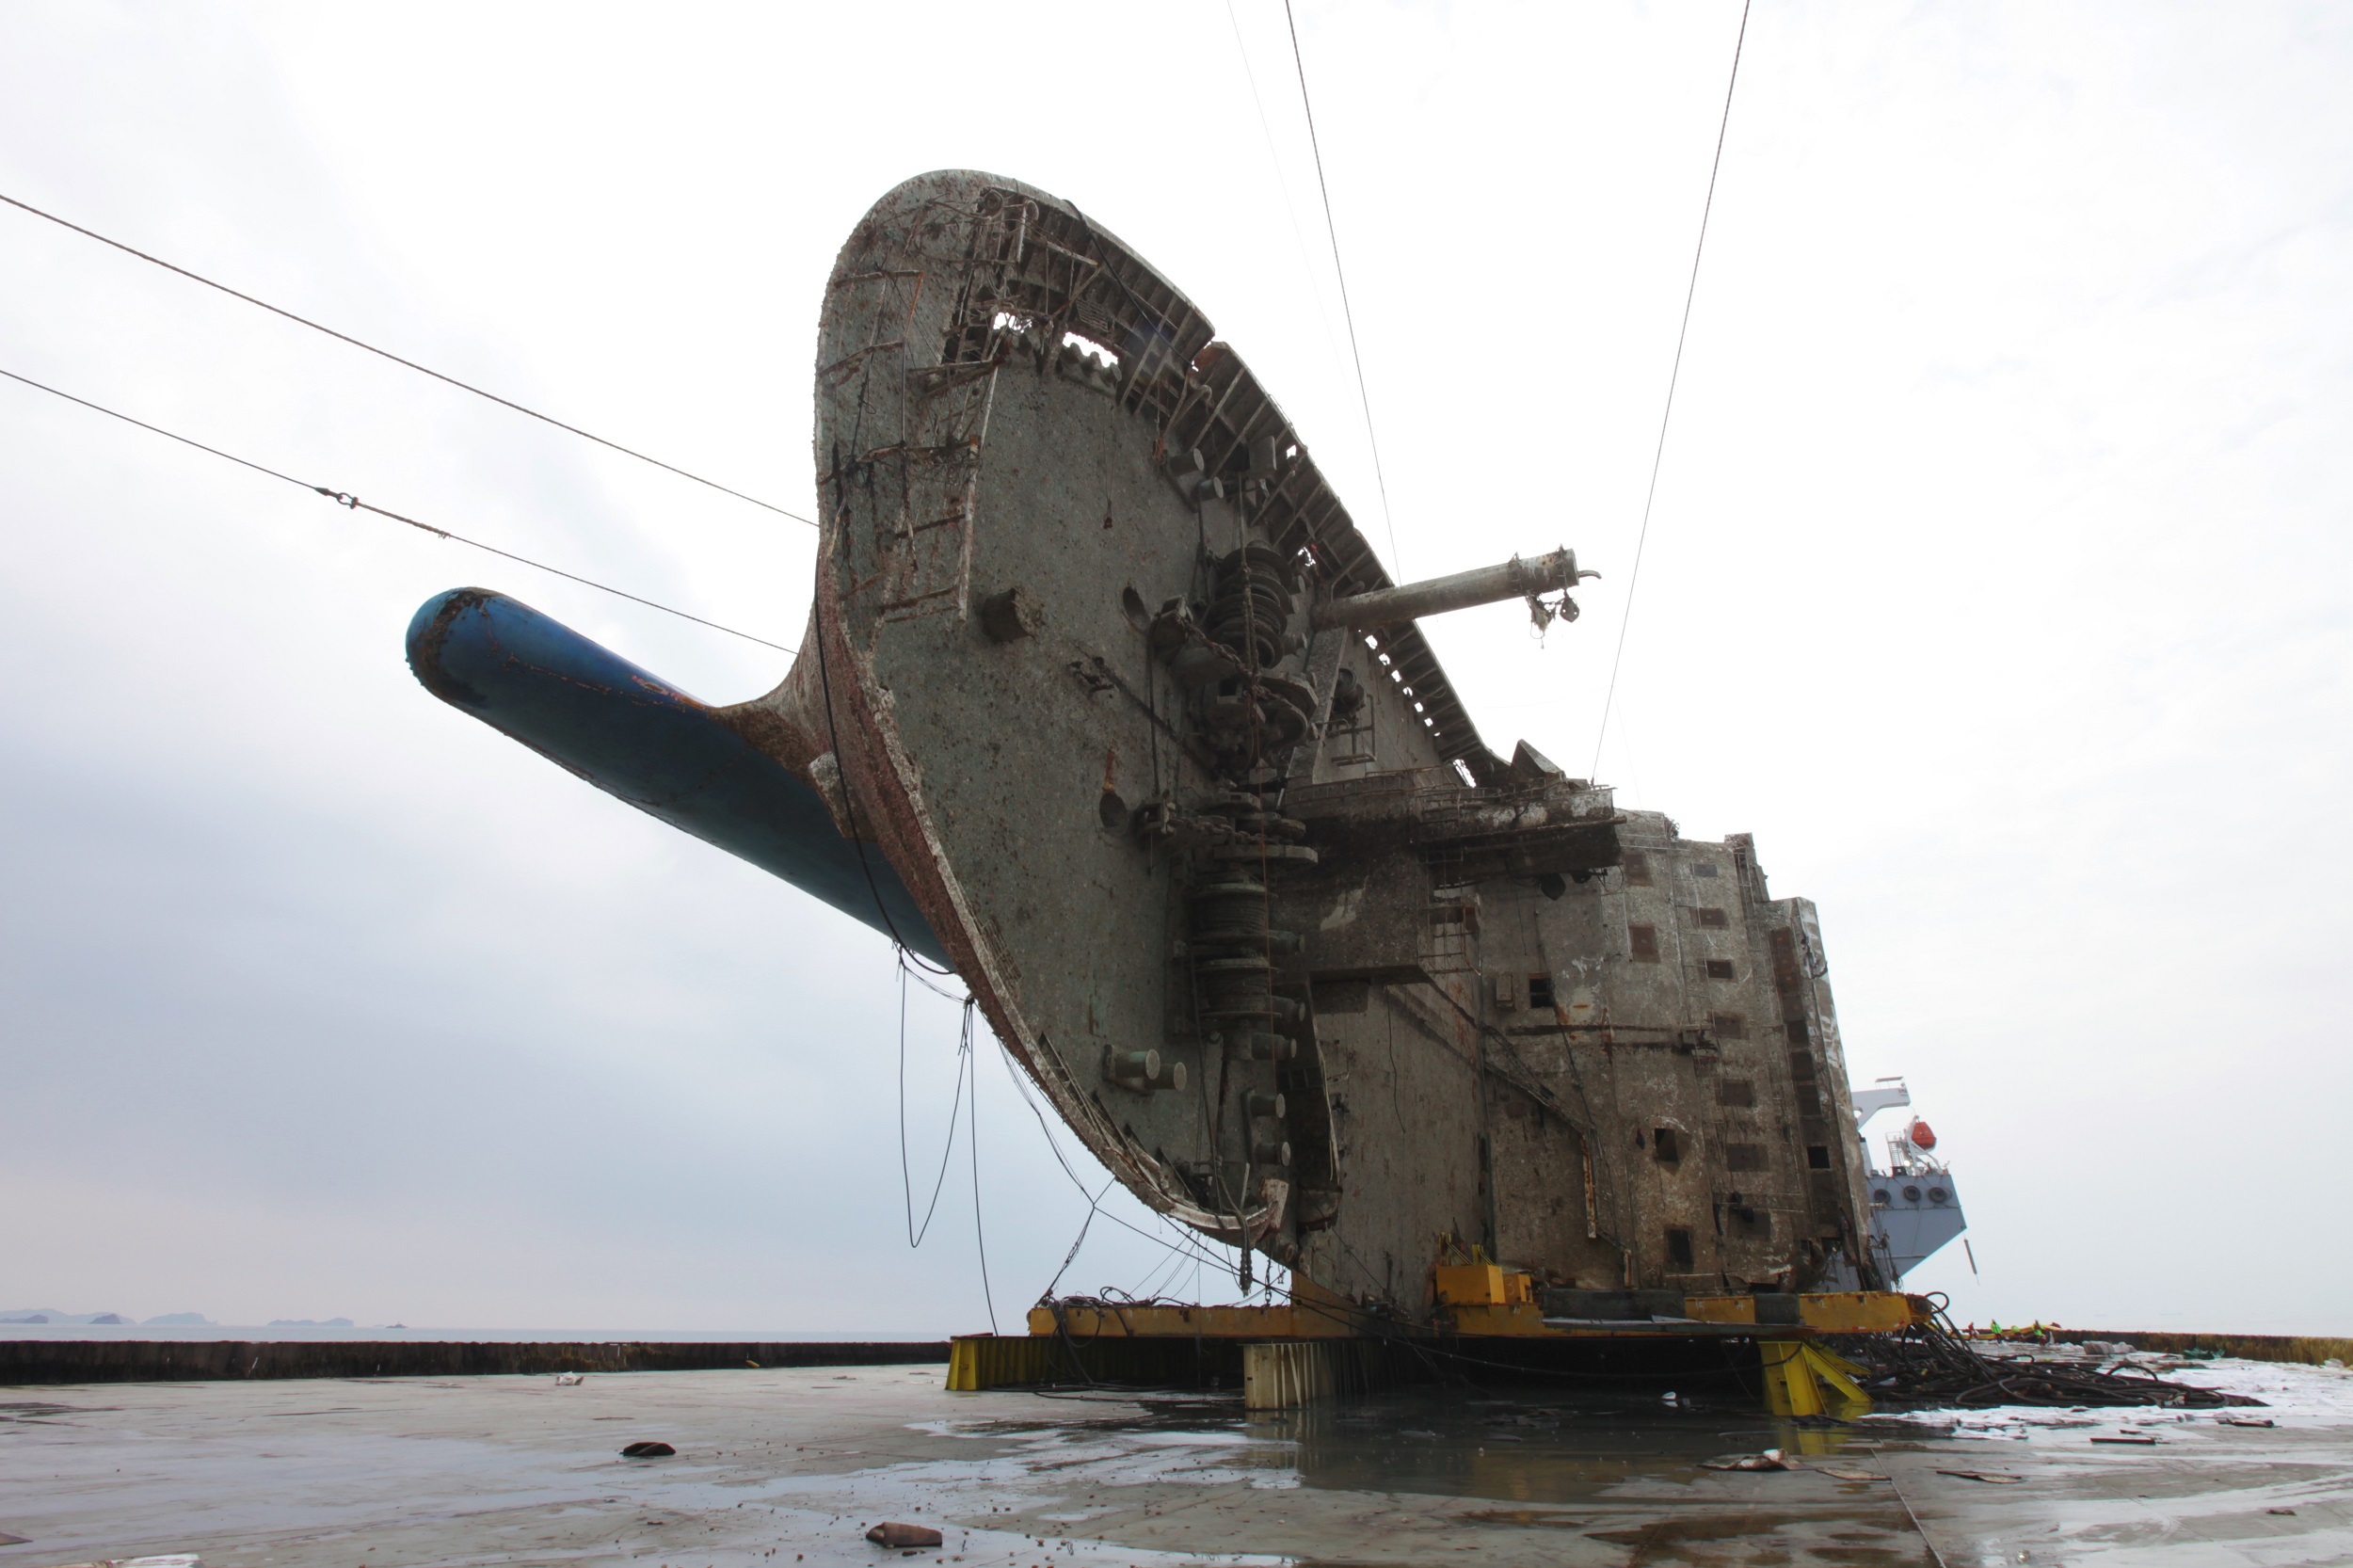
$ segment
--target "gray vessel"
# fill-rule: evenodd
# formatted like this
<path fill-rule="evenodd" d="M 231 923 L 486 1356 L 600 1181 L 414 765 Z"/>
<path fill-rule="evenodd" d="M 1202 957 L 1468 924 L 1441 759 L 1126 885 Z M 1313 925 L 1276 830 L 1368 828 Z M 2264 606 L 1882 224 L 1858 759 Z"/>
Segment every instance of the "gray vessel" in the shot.
<path fill-rule="evenodd" d="M 1900 1129 L 1885 1139 L 1886 1169 L 1877 1168 L 1861 1129 L 1881 1111 L 1910 1107 L 1909 1088 L 1901 1078 L 1886 1078 L 1851 1094 L 1865 1159 L 1871 1210 L 1872 1244 L 1891 1283 L 1898 1281 L 1925 1259 L 1961 1235 L 1966 1226 L 1957 1183 L 1947 1164 L 1934 1153 L 1938 1140 L 1928 1122 L 1909 1116 Z"/>

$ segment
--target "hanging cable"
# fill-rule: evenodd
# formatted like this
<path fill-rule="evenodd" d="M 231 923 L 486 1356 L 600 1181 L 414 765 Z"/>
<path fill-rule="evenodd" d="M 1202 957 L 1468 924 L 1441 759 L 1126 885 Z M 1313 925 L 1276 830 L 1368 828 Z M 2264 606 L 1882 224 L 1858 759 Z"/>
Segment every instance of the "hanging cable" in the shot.
<path fill-rule="evenodd" d="M 812 520 L 595 434 L 402 357 L 77 224 L 0 192 L 0 203 L 4 203 L 218 292 L 465 392 L 693 482 L 805 524 L 816 526 Z"/>
<path fill-rule="evenodd" d="M 968 1103 L 968 1144 L 970 1155 L 976 1243 L 985 1303 L 993 1335 L 999 1331 L 993 1304 L 993 1290 L 988 1281 L 978 1160 L 977 1130 L 978 1079 L 976 1068 L 973 1075 L 973 1092 Z M 968 997 L 965 1004 L 964 1032 L 968 1051 L 971 1036 L 974 1004 Z"/>
<path fill-rule="evenodd" d="M 1096 1200 L 1068 1163 L 1052 1134 L 1041 1109 L 1031 1096 L 1020 1069 L 1000 1039 L 1000 1052 L 1019 1094 L 1037 1121 L 1051 1154 L 1082 1197 L 1088 1197 L 1091 1207 Z M 1227 1266 L 1196 1245 L 1182 1245 L 1131 1224 L 1115 1214 L 1105 1213 L 1103 1217 L 1123 1228 L 1161 1247 L 1183 1252 L 1196 1260 L 1223 1270 Z"/>
<path fill-rule="evenodd" d="M 1180 1253 L 1173 1252 L 1168 1258 L 1149 1267 L 1145 1275 L 1128 1294 L 1139 1300 L 1156 1300 L 1173 1283 L 1178 1272 L 1190 1259 Z"/>
<path fill-rule="evenodd" d="M 1328 348 L 1337 360 L 1337 347 L 1329 331 L 1328 315 L 1323 312 L 1320 290 L 1312 287 L 1312 266 L 1302 226 L 1289 189 L 1262 96 L 1258 88 L 1249 53 L 1232 0 L 1225 2 L 1247 84 L 1250 88 L 1272 166 L 1303 264 L 1303 276 L 1310 281 L 1309 296 L 1315 304 Z"/>
<path fill-rule="evenodd" d="M 88 409 L 328 498 L 349 510 L 369 512 L 452 542 L 459 543 L 631 601 L 790 655 L 798 650 L 544 563 L 370 504 L 351 493 L 311 483 L 152 424 L 6 369 L 0 369 L 0 376 Z"/>
<path fill-rule="evenodd" d="M 1090 1196 L 1088 1211 L 1060 1267 L 1043 1292 L 1041 1299 L 1050 1299 L 1056 1287 L 1077 1256 L 1098 1212 L 1101 1200 L 1116 1178 L 1108 1178 L 1102 1190 Z"/>
<path fill-rule="evenodd" d="M 1588 776 L 1598 777 L 1602 751 L 1618 679 L 1642 560 L 1693 302 L 1734 94 L 1749 15 L 1750 0 L 1744 1 L 1704 207 L 1654 458 L 1631 572 L 1592 765 Z"/>
<path fill-rule="evenodd" d="M 926 977 L 935 972 L 916 965 L 902 965 L 903 976 L 910 976 L 923 988 L 941 999 L 963 1005 L 973 1000 L 968 988 L 966 994 L 952 993 L 934 984 Z"/>
<path fill-rule="evenodd" d="M 906 982 L 910 968 L 902 962 L 900 969 L 899 1066 L 899 1129 L 903 1176 L 903 1192 L 910 1248 L 920 1248 L 935 1215 L 956 1137 L 956 1118 L 963 1106 L 968 1072 L 973 1064 L 971 1006 L 968 998 L 964 1010 L 957 1056 L 957 1073 L 949 1123 L 949 1133 L 923 1224 L 919 1228 L 912 1218 L 911 1181 L 907 1151 L 905 1067 L 906 1048 Z"/>
<path fill-rule="evenodd" d="M 904 1195 L 911 1247 L 920 1247 L 935 1216 L 955 1138 L 955 1118 L 960 1109 L 966 1113 L 973 1191 L 976 1243 L 985 1303 L 993 1334 L 997 1327 L 986 1265 L 977 1148 L 978 1076 L 975 1045 L 976 999 L 968 992 L 959 999 L 929 982 L 919 968 L 909 963 L 906 949 L 897 949 L 900 992 L 899 1115 Z M 905 1094 L 906 984 L 910 977 L 936 996 L 961 1003 L 956 1091 L 951 1106 L 949 1136 L 924 1221 L 919 1230 L 913 1220 L 905 1129 Z M 969 1100 L 965 1096 L 968 1073 L 970 1087 Z"/>
<path fill-rule="evenodd" d="M 1224 1268 L 1224 1264 L 1197 1246 L 1173 1242 L 1100 1209 L 1101 1200 L 1117 1176 L 1109 1178 L 1100 1192 L 1090 1192 L 1064 1157 L 1040 1108 L 1032 1096 L 1019 1068 L 1000 1040 L 997 1040 L 1001 1059 L 1020 1096 L 1036 1119 L 1050 1153 L 1081 1196 L 1087 1199 L 1090 1212 L 1053 1282 L 1057 1284 L 1074 1258 L 1092 1221 L 1097 1215 L 1184 1259 Z M 969 994 L 959 999 L 928 983 L 920 967 L 903 961 L 911 955 L 902 952 L 903 1052 L 904 1048 L 904 984 L 909 975 L 935 994 L 962 1003 L 965 1013 L 963 1049 L 974 1052 L 969 1096 L 966 1102 L 975 1199 L 976 1244 L 980 1247 L 984 1287 L 987 1289 L 984 1244 L 981 1223 L 977 1146 L 978 1081 L 975 1025 L 976 1000 Z M 903 1132 L 903 1180 L 905 1174 Z M 991 1320 L 995 1328 L 992 1299 Z"/>
<path fill-rule="evenodd" d="M 1391 559 L 1401 580 L 1403 573 L 1378 445 L 1357 337 L 1341 262 L 1335 220 L 1314 121 L 1290 0 L 1283 1 L 1319 183 L 1356 377 L 1392 554 Z"/>

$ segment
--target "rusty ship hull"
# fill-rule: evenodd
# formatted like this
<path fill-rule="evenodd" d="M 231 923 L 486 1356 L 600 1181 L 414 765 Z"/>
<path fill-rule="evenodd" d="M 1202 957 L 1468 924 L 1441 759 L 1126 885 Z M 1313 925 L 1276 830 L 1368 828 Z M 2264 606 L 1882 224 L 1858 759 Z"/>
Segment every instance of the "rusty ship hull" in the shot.
<path fill-rule="evenodd" d="M 1702 843 L 1520 745 L 1508 759 L 1484 744 L 1417 623 L 1420 616 L 1482 600 L 1524 600 L 1539 620 L 1574 614 L 1575 557 L 1565 551 L 1427 585 L 1392 583 L 1288 419 L 1200 309 L 1072 204 L 1000 177 L 953 170 L 910 180 L 875 203 L 839 254 L 820 317 L 814 451 L 823 528 L 808 632 L 784 682 L 753 702 L 709 707 L 498 593 L 464 588 L 428 601 L 410 627 L 409 659 L 427 687 L 635 806 L 762 865 L 961 978 L 1004 1047 L 1094 1156 L 1147 1206 L 1202 1233 L 1281 1262 L 1323 1294 L 1393 1320 L 1430 1320 L 1433 1262 L 1473 1246 L 1560 1292 L 1802 1290 L 1833 1278 L 1881 1285 L 1818 918 L 1805 900 L 1773 898 L 1747 838 Z"/>

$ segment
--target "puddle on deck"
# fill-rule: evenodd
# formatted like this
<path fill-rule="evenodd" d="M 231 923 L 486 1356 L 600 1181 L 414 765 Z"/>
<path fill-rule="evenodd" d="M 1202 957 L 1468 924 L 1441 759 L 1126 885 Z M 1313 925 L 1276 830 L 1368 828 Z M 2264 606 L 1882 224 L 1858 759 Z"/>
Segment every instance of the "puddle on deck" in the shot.
<path fill-rule="evenodd" d="M 1308 1413 L 1246 1414 L 1238 1399 L 1132 1395 L 1075 1398 L 1069 1419 L 955 1422 L 955 1431 L 969 1436 L 1052 1435 L 1073 1450 L 1067 1463 L 1102 1462 L 1100 1444 L 1146 1449 L 1214 1449 L 1221 1468 L 1251 1472 L 1255 1484 L 1466 1498 L 1561 1509 L 1632 1486 L 1687 1487 L 1718 1474 L 1703 1467 L 1706 1460 L 1775 1448 L 1794 1457 L 1864 1465 L 1882 1448 L 1909 1448 L 1938 1431 L 1892 1421 L 1817 1429 L 1760 1416 L 1750 1408 L 1680 1396 L 1672 1403 L 1657 1393 L 1507 1394 L 1477 1389 L 1420 1389 L 1330 1402 Z M 1080 1413 L 1098 1400 L 1106 1408 L 1100 1416 Z"/>

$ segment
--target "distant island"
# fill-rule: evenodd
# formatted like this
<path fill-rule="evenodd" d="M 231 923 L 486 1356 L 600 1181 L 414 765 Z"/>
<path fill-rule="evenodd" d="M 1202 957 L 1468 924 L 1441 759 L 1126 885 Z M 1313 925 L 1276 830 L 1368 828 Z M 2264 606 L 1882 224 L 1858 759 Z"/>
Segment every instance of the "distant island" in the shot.
<path fill-rule="evenodd" d="M 113 1312 L 72 1313 L 52 1307 L 0 1309 L 0 1327 L 25 1326 L 82 1326 L 224 1327 L 201 1312 L 188 1311 L 163 1314 L 141 1320 Z M 352 1329 L 356 1321 L 346 1316 L 323 1320 L 295 1319 L 270 1320 L 267 1328 Z M 391 1324 L 384 1327 L 401 1329 L 404 1325 Z"/>

